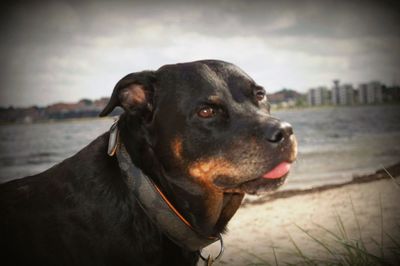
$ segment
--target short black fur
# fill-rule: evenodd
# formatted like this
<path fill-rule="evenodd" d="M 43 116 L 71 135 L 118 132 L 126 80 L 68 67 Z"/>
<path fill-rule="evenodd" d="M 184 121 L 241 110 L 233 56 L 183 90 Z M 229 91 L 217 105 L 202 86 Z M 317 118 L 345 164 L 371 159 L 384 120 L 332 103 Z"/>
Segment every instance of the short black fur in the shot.
<path fill-rule="evenodd" d="M 155 182 L 180 213 L 190 222 L 194 229 L 205 235 L 215 235 L 224 231 L 228 222 L 239 207 L 245 192 L 273 189 L 282 183 L 284 179 L 270 180 L 259 179 L 260 175 L 270 170 L 280 161 L 293 161 L 296 151 L 291 128 L 270 117 L 265 102 L 255 103 L 253 91 L 261 88 L 239 68 L 226 62 L 211 60 L 164 66 L 156 71 L 146 71 L 127 75 L 117 83 L 109 103 L 101 113 L 104 117 L 117 106 L 123 106 L 126 112 L 119 118 L 120 141 L 124 143 L 134 164 Z M 39 174 L 0 185 L 0 265 L 196 265 L 199 255 L 173 243 L 153 224 L 141 209 L 119 168 L 116 157 L 110 157 L 107 153 L 109 133 L 104 133 L 75 155 Z M 218 97 L 217 105 L 224 109 L 224 118 L 201 122 L 193 110 L 202 101 Z M 213 176 L 212 171 L 200 177 L 195 177 L 195 166 L 204 161 L 214 165 L 215 171 L 221 171 L 228 165 L 241 166 L 227 172 Z M 268 136 L 278 130 L 282 135 L 282 141 L 275 143 L 267 142 Z M 121 90 L 125 92 L 124 97 L 120 97 Z M 131 96 L 130 102 L 122 102 Z M 223 159 L 222 166 L 217 163 Z"/>

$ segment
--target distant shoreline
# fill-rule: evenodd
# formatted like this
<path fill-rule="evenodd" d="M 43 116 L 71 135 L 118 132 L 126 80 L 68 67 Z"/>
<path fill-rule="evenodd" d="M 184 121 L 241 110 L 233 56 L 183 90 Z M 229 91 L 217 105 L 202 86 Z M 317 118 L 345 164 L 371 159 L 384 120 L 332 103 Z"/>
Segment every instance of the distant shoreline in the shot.
<path fill-rule="evenodd" d="M 314 110 L 316 111 L 330 109 L 346 108 L 369 107 L 374 107 L 395 106 L 399 106 L 400 102 L 392 102 L 390 103 L 375 104 L 365 105 L 358 104 L 352 105 L 331 105 L 309 106 L 305 106 L 281 107 L 275 107 L 271 108 L 271 112 L 280 111 Z M 113 116 L 104 117 L 104 118 L 96 116 L 76 117 L 71 118 L 43 119 L 26 122 L 21 121 L 5 122 L 4 121 L 0 122 L 0 126 L 7 125 L 24 125 L 37 124 L 58 123 L 67 122 L 82 121 L 86 121 L 104 119 L 112 119 L 118 115 Z"/>
<path fill-rule="evenodd" d="M 28 123 L 19 121 L 17 122 L 0 122 L 0 126 L 7 125 L 25 125 L 42 124 L 46 124 L 72 122 L 82 122 L 96 120 L 111 120 L 115 118 L 113 116 L 101 117 L 94 116 L 92 117 L 85 117 L 75 118 L 55 119 L 49 119 L 39 120 Z"/>
<path fill-rule="evenodd" d="M 306 109 L 315 110 L 334 109 L 343 108 L 347 108 L 368 107 L 373 107 L 394 106 L 399 106 L 400 102 L 387 102 L 389 103 L 371 104 L 363 104 L 343 105 L 332 105 L 332 104 L 313 106 L 303 106 L 283 107 L 272 107 L 271 109 L 272 111 L 293 110 L 308 110 Z"/>

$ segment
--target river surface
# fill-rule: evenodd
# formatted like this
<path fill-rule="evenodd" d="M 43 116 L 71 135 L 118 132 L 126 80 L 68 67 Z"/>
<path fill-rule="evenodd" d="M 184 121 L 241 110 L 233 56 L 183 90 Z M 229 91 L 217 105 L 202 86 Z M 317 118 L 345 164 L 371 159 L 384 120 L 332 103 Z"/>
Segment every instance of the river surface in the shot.
<path fill-rule="evenodd" d="M 400 161 L 400 106 L 368 106 L 313 108 L 309 109 L 275 111 L 273 115 L 292 124 L 299 143 L 298 161 L 294 164 L 286 185 L 282 189 L 304 188 L 342 182 L 349 180 L 355 175 L 370 173 L 383 166 L 388 166 Z M 21 177 L 39 173 L 77 152 L 109 128 L 114 120 L 108 118 L 104 119 L 89 119 L 30 124 L 0 125 L 0 183 Z"/>

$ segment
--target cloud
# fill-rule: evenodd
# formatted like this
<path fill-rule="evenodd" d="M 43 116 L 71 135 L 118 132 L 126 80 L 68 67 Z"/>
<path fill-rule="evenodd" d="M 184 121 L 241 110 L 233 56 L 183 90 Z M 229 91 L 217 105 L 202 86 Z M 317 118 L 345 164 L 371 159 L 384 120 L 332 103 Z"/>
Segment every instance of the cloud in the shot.
<path fill-rule="evenodd" d="M 59 101 L 74 101 L 84 97 L 93 98 L 109 95 L 114 84 L 125 74 L 144 69 L 155 69 L 165 64 L 208 58 L 217 58 L 235 63 L 247 72 L 259 83 L 274 91 L 286 86 L 302 90 L 319 85 L 329 85 L 332 79 L 337 78 L 350 82 L 359 82 L 374 79 L 390 82 L 396 78 L 400 81 L 400 52 L 399 11 L 395 6 L 374 2 L 320 1 L 232 1 L 194 1 L 176 2 L 149 1 L 145 3 L 114 1 L 60 1 L 29 3 L 12 3 L 5 8 L 1 28 L 4 38 L 0 45 L 0 59 L 4 62 L 0 76 L 1 95 L 0 105 L 41 105 Z"/>

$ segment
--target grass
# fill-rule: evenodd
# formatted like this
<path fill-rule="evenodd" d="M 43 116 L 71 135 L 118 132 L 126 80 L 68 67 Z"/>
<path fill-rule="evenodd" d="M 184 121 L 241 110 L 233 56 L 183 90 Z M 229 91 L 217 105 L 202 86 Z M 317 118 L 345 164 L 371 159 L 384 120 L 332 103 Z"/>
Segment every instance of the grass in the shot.
<path fill-rule="evenodd" d="M 261 257 L 248 251 L 247 253 L 259 262 L 248 264 L 253 266 L 258 265 L 307 265 L 311 266 L 320 265 L 345 266 L 384 265 L 398 265 L 394 262 L 400 262 L 400 243 L 390 234 L 384 231 L 382 222 L 381 227 L 381 235 L 379 241 L 372 238 L 369 240 L 376 245 L 378 249 L 378 253 L 370 251 L 367 247 L 366 242 L 363 238 L 361 228 L 357 216 L 354 211 L 355 220 L 359 236 L 355 239 L 350 237 L 343 221 L 339 215 L 336 215 L 336 230 L 333 231 L 321 225 L 315 224 L 317 227 L 326 232 L 329 237 L 321 239 L 313 235 L 303 228 L 297 225 L 297 228 L 310 238 L 314 242 L 322 248 L 323 252 L 311 255 L 306 253 L 302 249 L 290 235 L 289 236 L 294 248 L 294 252 L 290 252 L 298 259 L 291 263 L 279 261 L 275 251 L 276 247 L 272 247 L 274 262 L 273 264 L 267 261 Z M 383 240 L 385 235 L 391 241 L 391 246 L 385 246 Z M 381 223 L 383 220 L 383 216 L 381 211 Z M 400 231 L 400 224 L 397 229 Z"/>
<path fill-rule="evenodd" d="M 375 244 L 379 251 L 378 254 L 370 250 L 367 246 L 366 241 L 363 237 L 362 231 L 351 196 L 350 201 L 358 233 L 358 239 L 351 238 L 347 232 L 346 227 L 340 215 L 336 214 L 336 231 L 333 231 L 323 226 L 316 224 L 316 226 L 327 233 L 331 239 L 319 239 L 298 225 L 297 227 L 322 248 L 325 252 L 322 256 L 318 254 L 319 258 L 323 257 L 324 259 L 317 259 L 316 257 L 305 255 L 293 241 L 296 253 L 299 260 L 294 264 L 287 264 L 290 265 L 335 265 L 341 266 L 360 265 L 397 265 L 400 261 L 400 247 L 399 242 L 390 234 L 384 230 L 384 217 L 381 196 L 379 196 L 380 210 L 379 216 L 380 220 L 380 237 L 379 241 L 373 238 L 369 240 Z M 396 186 L 400 188 L 394 177 L 384 168 L 383 168 L 390 177 Z M 391 243 L 385 246 L 384 240 L 385 235 Z M 400 226 L 398 223 L 396 231 L 400 232 Z"/>
<path fill-rule="evenodd" d="M 400 262 L 400 240 L 384 230 L 384 217 L 381 196 L 379 196 L 380 210 L 379 216 L 380 220 L 380 232 L 379 239 L 370 238 L 366 239 L 363 236 L 362 228 L 359 222 L 351 196 L 350 201 L 358 236 L 355 238 L 350 236 L 343 220 L 338 214 L 335 215 L 336 225 L 336 230 L 331 230 L 319 224 L 314 225 L 329 237 L 320 238 L 314 235 L 300 226 L 296 225 L 308 238 L 320 247 L 322 251 L 317 254 L 307 254 L 289 234 L 290 240 L 294 248 L 291 253 L 295 258 L 295 262 L 291 263 L 280 261 L 275 251 L 276 247 L 272 247 L 274 262 L 273 264 L 254 254 L 248 253 L 260 263 L 248 264 L 250 265 L 330 265 L 334 266 L 373 265 L 398 265 Z M 398 188 L 400 188 L 400 186 L 392 175 L 384 169 Z M 400 235 L 400 224 L 397 224 L 397 235 Z M 374 250 L 373 245 L 376 247 Z"/>
<path fill-rule="evenodd" d="M 332 242 L 326 239 L 319 239 L 300 227 L 297 227 L 325 250 L 327 254 L 318 254 L 318 257 L 322 257 L 325 259 L 316 259 L 315 257 L 305 256 L 303 252 L 299 254 L 300 260 L 295 265 L 301 264 L 304 265 L 390 265 L 383 252 L 384 249 L 383 242 L 379 242 L 372 239 L 374 243 L 376 243 L 381 251 L 381 255 L 376 255 L 367 249 L 365 242 L 362 237 L 361 230 L 359 230 L 359 237 L 355 239 L 350 238 L 348 234 L 345 226 L 341 217 L 337 214 L 336 219 L 337 231 L 332 231 L 320 225 L 318 227 L 328 233 L 328 235 L 334 240 L 332 245 Z M 357 227 L 360 228 L 359 224 Z"/>

